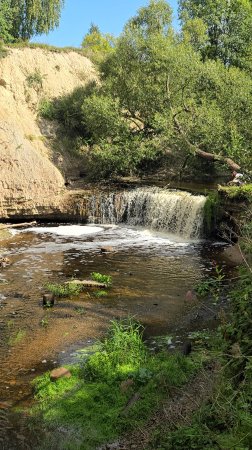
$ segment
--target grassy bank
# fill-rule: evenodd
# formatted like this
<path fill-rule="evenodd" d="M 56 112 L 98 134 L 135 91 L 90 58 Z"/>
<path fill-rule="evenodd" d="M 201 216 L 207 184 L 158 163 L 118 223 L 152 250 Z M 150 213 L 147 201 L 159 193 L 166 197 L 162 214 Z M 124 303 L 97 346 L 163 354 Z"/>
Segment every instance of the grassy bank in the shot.
<path fill-rule="evenodd" d="M 50 441 L 50 448 L 79 449 L 91 450 L 96 448 L 100 445 L 114 440 L 123 434 L 144 426 L 151 414 L 157 410 L 164 398 L 169 397 L 175 388 L 180 388 L 193 377 L 202 365 L 201 357 L 188 358 L 180 354 L 169 355 L 166 351 L 152 357 L 143 342 L 141 325 L 130 321 L 113 322 L 106 338 L 100 345 L 100 350 L 83 363 L 70 367 L 72 376 L 68 379 L 60 379 L 56 382 L 51 382 L 49 373 L 35 380 L 36 397 L 39 403 L 33 411 L 34 419 L 43 427 L 51 431 L 49 441 L 44 441 L 40 448 L 47 448 Z"/>

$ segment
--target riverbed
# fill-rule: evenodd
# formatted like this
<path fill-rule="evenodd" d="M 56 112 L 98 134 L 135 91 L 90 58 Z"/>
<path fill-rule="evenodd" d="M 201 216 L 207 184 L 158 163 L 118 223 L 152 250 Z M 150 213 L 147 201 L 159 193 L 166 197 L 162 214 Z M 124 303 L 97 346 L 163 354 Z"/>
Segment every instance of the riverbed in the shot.
<path fill-rule="evenodd" d="M 213 260 L 222 248 L 222 243 L 213 243 L 197 239 L 192 240 L 162 232 L 122 225 L 62 225 L 52 224 L 48 226 L 40 226 L 23 230 L 14 230 L 12 237 L 2 244 L 2 253 L 9 258 L 10 264 L 1 270 L 0 321 L 1 344 L 0 349 L 1 362 L 0 375 L 0 406 L 7 411 L 30 403 L 32 394 L 31 381 L 38 374 L 71 361 L 77 350 L 91 344 L 105 333 L 110 321 L 122 317 L 133 316 L 144 325 L 146 337 L 168 334 L 176 334 L 176 329 L 195 303 L 188 301 L 186 294 L 202 279 L 213 270 Z M 43 308 L 42 299 L 46 283 L 63 283 L 74 278 L 81 279 L 88 279 L 93 271 L 112 276 L 112 285 L 101 298 L 97 290 L 87 289 L 78 297 L 57 300 L 55 306 L 49 309 Z M 5 444 L 7 449 L 12 448 L 6 439 L 6 429 L 2 427 L 0 437 Z M 20 435 L 12 421 L 8 425 L 13 432 Z M 101 252 L 102 247 L 111 247 L 109 252 Z M 171 345 L 176 345 L 175 338 Z"/>

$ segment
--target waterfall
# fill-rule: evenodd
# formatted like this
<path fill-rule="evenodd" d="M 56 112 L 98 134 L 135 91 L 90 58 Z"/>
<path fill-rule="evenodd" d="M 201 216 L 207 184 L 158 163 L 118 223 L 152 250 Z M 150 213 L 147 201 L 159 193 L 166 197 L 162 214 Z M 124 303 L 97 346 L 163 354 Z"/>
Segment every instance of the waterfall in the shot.
<path fill-rule="evenodd" d="M 202 232 L 203 218 L 203 209 L 206 199 L 204 195 L 193 195 L 184 191 L 171 190 L 149 187 L 145 188 L 138 188 L 134 190 L 111 193 L 101 193 L 95 194 L 90 198 L 88 207 L 90 223 L 116 224 L 123 223 L 134 226 L 143 226 L 152 229 L 171 233 L 182 236 L 186 238 L 199 238 Z"/>

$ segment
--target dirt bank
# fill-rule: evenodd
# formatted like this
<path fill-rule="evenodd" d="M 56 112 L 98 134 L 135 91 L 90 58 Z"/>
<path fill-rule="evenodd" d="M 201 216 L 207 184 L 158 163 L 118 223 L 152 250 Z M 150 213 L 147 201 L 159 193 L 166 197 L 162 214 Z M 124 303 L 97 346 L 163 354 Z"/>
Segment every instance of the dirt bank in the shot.
<path fill-rule="evenodd" d="M 24 48 L 20 49 L 9 49 L 7 57 L 1 59 L 0 78 L 0 218 L 35 216 L 44 212 L 49 213 L 58 207 L 65 188 L 63 175 L 53 163 L 57 157 L 52 148 L 52 138 L 55 132 L 55 127 L 44 122 L 38 121 L 38 110 L 41 99 L 57 97 L 71 91 L 76 87 L 85 84 L 96 77 L 94 68 L 89 60 L 76 52 L 58 53 L 40 49 Z"/>

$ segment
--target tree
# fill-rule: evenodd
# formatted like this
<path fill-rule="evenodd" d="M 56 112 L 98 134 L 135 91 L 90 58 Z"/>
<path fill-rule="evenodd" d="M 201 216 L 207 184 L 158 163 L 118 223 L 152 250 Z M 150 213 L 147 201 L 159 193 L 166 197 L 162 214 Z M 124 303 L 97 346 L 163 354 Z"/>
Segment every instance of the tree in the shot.
<path fill-rule="evenodd" d="M 13 11 L 10 5 L 10 0 L 0 0 L 0 40 L 4 42 L 9 42 L 13 39 L 10 33 L 12 20 L 13 12 Z"/>
<path fill-rule="evenodd" d="M 81 45 L 83 50 L 84 54 L 94 62 L 98 64 L 102 62 L 107 56 L 109 54 L 113 51 L 115 44 L 115 39 L 112 35 L 108 34 L 102 34 L 100 31 L 98 26 L 92 23 L 88 32 L 84 37 Z"/>
<path fill-rule="evenodd" d="M 149 139 L 158 135 L 160 139 L 160 146 L 164 147 L 164 143 L 175 151 L 183 149 L 186 157 L 191 154 L 212 161 L 220 161 L 233 170 L 239 168 L 239 163 L 233 161 L 232 157 L 245 164 L 250 164 L 251 144 L 250 122 L 252 118 L 251 100 L 252 82 L 251 78 L 238 68 L 228 69 L 219 61 L 202 61 L 200 55 L 187 40 L 181 41 L 174 35 L 171 25 L 171 12 L 166 2 L 152 0 L 148 7 L 142 8 L 137 16 L 129 21 L 120 37 L 115 51 L 103 66 L 104 81 L 110 94 L 118 97 L 124 116 L 138 125 L 138 132 Z M 200 26 L 195 39 L 199 47 L 205 44 Z"/>
<path fill-rule="evenodd" d="M 43 33 L 47 33 L 52 29 L 59 24 L 60 13 L 64 3 L 64 0 L 0 0 L 1 11 L 0 14 L 0 32 L 5 41 L 20 39 L 26 40 L 31 38 L 32 36 Z M 7 22 L 7 29 L 6 26 L 6 20 Z"/>
<path fill-rule="evenodd" d="M 208 58 L 216 60 L 219 59 L 227 66 L 247 67 L 251 62 L 252 36 L 252 4 L 250 0 L 180 0 L 180 17 L 183 25 L 188 31 L 188 24 L 192 31 L 199 25 L 200 20 L 206 29 L 206 39 L 204 44 L 201 48 L 201 52 L 204 60 Z"/>

